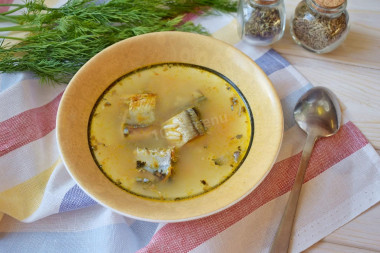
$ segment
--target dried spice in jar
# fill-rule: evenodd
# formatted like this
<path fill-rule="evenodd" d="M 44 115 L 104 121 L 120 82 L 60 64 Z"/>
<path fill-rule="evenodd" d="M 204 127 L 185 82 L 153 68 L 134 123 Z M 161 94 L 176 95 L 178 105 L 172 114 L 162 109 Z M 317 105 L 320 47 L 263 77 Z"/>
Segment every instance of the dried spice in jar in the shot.
<path fill-rule="evenodd" d="M 269 0 L 265 1 L 251 0 L 240 0 L 239 3 L 238 17 L 239 25 L 239 31 L 241 38 L 251 44 L 258 45 L 268 45 L 273 43 L 282 38 L 285 27 L 285 9 L 283 0 Z"/>
<path fill-rule="evenodd" d="M 303 0 L 298 5 L 295 10 L 294 16 L 291 20 L 291 28 L 290 28 L 293 39 L 296 43 L 313 52 L 318 53 L 326 53 L 332 51 L 342 43 L 347 36 L 349 25 L 349 18 L 348 13 L 346 10 L 346 0 Z"/>

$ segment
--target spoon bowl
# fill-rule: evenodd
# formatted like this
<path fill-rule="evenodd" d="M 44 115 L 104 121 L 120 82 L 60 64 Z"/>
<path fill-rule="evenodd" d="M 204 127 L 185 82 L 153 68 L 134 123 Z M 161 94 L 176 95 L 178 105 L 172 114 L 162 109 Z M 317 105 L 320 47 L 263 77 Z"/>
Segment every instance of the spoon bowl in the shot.
<path fill-rule="evenodd" d="M 337 133 L 341 125 L 341 111 L 338 100 L 334 94 L 329 89 L 322 87 L 316 87 L 307 91 L 298 101 L 294 109 L 294 117 L 299 127 L 307 133 L 307 137 L 300 163 L 292 190 L 291 190 L 289 198 L 272 246 L 270 252 L 273 253 L 284 253 L 288 252 L 289 244 L 295 216 L 297 208 L 297 204 L 304 179 L 305 172 L 308 165 L 315 142 L 321 137 L 328 137 Z"/>
<path fill-rule="evenodd" d="M 294 110 L 294 117 L 296 121 L 300 128 L 304 130 L 306 133 L 315 135 L 319 137 L 326 137 L 334 135 L 339 129 L 341 124 L 341 112 L 339 104 L 337 99 L 335 95 L 331 91 L 326 88 L 322 87 L 316 87 L 311 89 L 302 96 L 297 103 Z"/>

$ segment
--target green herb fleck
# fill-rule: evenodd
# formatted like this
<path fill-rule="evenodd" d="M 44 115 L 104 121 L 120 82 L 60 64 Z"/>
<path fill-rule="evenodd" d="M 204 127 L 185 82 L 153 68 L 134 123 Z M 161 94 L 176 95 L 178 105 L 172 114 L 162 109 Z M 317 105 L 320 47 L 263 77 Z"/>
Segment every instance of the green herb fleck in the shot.
<path fill-rule="evenodd" d="M 142 168 L 146 165 L 146 162 L 141 161 L 137 160 L 139 161 L 136 161 L 136 167 L 137 169 Z"/>

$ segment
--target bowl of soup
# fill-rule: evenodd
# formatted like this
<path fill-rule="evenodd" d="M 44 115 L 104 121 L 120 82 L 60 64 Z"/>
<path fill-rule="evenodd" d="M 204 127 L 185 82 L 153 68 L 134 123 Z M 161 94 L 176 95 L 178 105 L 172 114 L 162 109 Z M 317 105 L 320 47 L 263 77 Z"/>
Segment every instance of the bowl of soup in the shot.
<path fill-rule="evenodd" d="M 86 193 L 99 203 L 123 215 L 142 220 L 160 222 L 178 222 L 207 216 L 227 208 L 243 198 L 256 188 L 269 172 L 277 156 L 281 144 L 283 131 L 283 119 L 280 101 L 268 77 L 252 60 L 237 49 L 223 42 L 207 36 L 181 32 L 159 32 L 133 37 L 110 46 L 89 60 L 72 79 L 65 91 L 59 106 L 57 118 L 57 137 L 59 149 L 64 163 L 71 176 Z"/>

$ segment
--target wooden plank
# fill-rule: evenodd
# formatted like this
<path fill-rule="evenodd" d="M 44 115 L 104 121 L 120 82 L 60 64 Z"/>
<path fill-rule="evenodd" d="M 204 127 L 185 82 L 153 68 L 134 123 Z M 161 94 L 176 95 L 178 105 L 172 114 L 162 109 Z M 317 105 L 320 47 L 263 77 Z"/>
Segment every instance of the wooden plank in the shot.
<path fill-rule="evenodd" d="M 374 253 L 373 251 L 362 249 L 350 247 L 342 245 L 329 243 L 325 242 L 319 242 L 313 246 L 305 251 L 303 252 L 306 253 Z"/>

